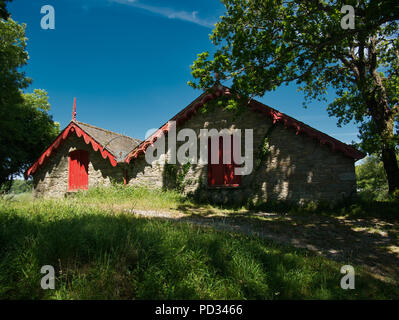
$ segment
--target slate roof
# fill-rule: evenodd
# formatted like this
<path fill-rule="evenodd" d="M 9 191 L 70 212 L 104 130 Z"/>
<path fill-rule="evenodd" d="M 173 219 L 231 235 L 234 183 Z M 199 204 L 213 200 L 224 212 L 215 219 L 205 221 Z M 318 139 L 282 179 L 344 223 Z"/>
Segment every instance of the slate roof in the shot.
<path fill-rule="evenodd" d="M 86 144 L 91 145 L 95 152 L 100 152 L 103 159 L 109 159 L 111 165 L 115 167 L 118 162 L 123 162 L 128 153 L 139 145 L 141 141 L 127 136 L 123 135 L 88 124 L 74 120 L 72 120 L 68 125 L 55 139 L 51 144 L 40 156 L 25 173 L 25 178 L 27 178 L 35 173 L 37 170 L 59 147 L 72 134 L 83 139 Z"/>
<path fill-rule="evenodd" d="M 107 130 L 85 123 L 79 121 L 75 121 L 76 124 L 106 149 L 116 157 L 117 162 L 123 162 L 129 152 L 133 150 L 137 146 L 142 142 L 137 139 Z"/>

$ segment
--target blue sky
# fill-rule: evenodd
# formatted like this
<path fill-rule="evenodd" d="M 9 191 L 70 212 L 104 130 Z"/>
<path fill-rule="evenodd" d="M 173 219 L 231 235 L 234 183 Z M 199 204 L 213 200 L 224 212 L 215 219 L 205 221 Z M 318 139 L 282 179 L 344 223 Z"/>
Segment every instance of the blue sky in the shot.
<path fill-rule="evenodd" d="M 49 94 L 53 118 L 64 128 L 71 119 L 73 98 L 77 96 L 77 120 L 101 127 L 143 140 L 148 129 L 157 128 L 197 97 L 201 92 L 188 86 L 186 81 L 191 80 L 190 67 L 199 52 L 215 50 L 208 38 L 213 25 L 224 12 L 224 6 L 216 0 L 153 1 L 149 0 L 14 0 L 8 7 L 13 19 L 27 24 L 28 50 L 30 58 L 25 70 L 28 76 L 33 78 L 33 84 L 27 91 L 37 88 L 45 89 Z M 339 129 L 336 125 L 336 119 L 328 117 L 325 103 L 314 103 L 307 109 L 302 108 L 302 94 L 298 93 L 295 85 L 281 87 L 258 100 L 314 127 L 344 142 L 358 141 L 356 126 L 349 125 Z M 55 10 L 55 30 L 43 30 L 40 26 L 42 15 L 39 11 L 43 5 L 52 5 Z"/>

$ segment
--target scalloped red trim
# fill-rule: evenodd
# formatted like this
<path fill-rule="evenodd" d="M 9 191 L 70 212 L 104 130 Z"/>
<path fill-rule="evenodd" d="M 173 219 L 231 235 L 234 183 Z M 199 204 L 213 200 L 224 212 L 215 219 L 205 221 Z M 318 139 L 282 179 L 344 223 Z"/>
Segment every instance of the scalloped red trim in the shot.
<path fill-rule="evenodd" d="M 115 156 L 111 154 L 108 150 L 104 149 L 101 144 L 96 141 L 88 134 L 76 124 L 72 121 L 58 136 L 53 142 L 31 167 L 25 172 L 25 179 L 36 172 L 38 168 L 42 166 L 46 159 L 50 157 L 67 138 L 74 132 L 79 138 L 83 137 L 85 144 L 91 144 L 94 151 L 100 151 L 101 155 L 104 159 L 108 158 L 112 166 L 115 167 L 117 163 Z"/>
<path fill-rule="evenodd" d="M 345 155 L 356 160 L 363 159 L 366 155 L 353 147 L 342 142 L 295 119 L 289 116 L 263 104 L 255 100 L 251 100 L 249 106 L 251 110 L 259 112 L 273 120 L 273 123 L 282 123 L 286 128 L 291 127 L 295 129 L 297 134 L 303 134 L 309 137 L 309 138 L 318 140 L 321 144 L 328 145 L 332 150 L 341 152 Z M 229 88 L 225 87 L 216 88 L 215 92 L 204 94 L 202 98 L 200 97 L 168 121 L 176 121 L 176 125 L 180 125 L 193 116 L 206 102 L 222 95 L 231 95 Z M 145 153 L 147 148 L 151 145 L 161 136 L 162 132 L 165 134 L 169 131 L 168 122 L 161 127 L 152 135 L 140 144 L 128 154 L 125 160 L 126 163 L 130 163 L 131 160 L 136 158 L 140 155 Z"/>

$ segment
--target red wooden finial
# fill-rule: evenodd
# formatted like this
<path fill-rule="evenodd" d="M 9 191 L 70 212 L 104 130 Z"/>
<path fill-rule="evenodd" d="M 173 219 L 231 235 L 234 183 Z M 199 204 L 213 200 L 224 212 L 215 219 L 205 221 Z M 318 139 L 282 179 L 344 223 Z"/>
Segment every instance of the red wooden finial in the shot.
<path fill-rule="evenodd" d="M 72 116 L 72 120 L 75 121 L 76 121 L 76 96 L 74 99 L 73 109 Z"/>

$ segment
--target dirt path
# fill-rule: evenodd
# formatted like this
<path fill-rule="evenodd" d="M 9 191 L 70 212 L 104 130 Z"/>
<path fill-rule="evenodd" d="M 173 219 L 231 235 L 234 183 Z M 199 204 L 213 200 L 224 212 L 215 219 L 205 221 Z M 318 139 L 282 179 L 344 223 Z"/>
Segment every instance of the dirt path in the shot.
<path fill-rule="evenodd" d="M 189 214 L 181 212 L 166 212 L 137 210 L 125 210 L 140 216 L 171 220 L 216 228 L 222 230 L 240 232 L 251 235 L 255 235 L 278 242 L 291 245 L 300 248 L 305 248 L 323 256 L 339 262 L 361 266 L 379 279 L 388 281 L 392 280 L 399 284 L 399 225 L 376 219 L 349 219 L 310 215 L 302 215 L 267 213 L 253 213 L 249 212 L 225 214 L 221 213 L 204 215 Z"/>

